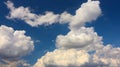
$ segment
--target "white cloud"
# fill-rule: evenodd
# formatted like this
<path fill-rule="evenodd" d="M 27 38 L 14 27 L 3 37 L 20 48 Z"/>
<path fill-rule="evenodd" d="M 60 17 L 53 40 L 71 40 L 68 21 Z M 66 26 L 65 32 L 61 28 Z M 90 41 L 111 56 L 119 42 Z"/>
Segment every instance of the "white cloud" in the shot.
<path fill-rule="evenodd" d="M 60 16 L 59 21 L 61 24 L 68 23 L 70 23 L 73 19 L 73 15 L 72 15 L 67 12 L 63 12 Z"/>
<path fill-rule="evenodd" d="M 31 12 L 28 7 L 24 8 L 26 7 L 21 6 L 17 8 L 15 8 L 13 3 L 9 1 L 7 1 L 6 4 L 9 9 L 10 9 L 10 13 L 9 16 L 6 17 L 9 19 L 16 19 L 14 18 L 19 19 L 20 19 L 24 21 L 28 24 L 32 26 L 44 25 L 42 24 L 47 25 L 52 24 L 56 22 L 58 22 L 59 15 L 57 13 L 56 15 L 52 12 L 46 12 L 45 15 L 40 15 L 42 14 L 38 15 L 37 15 Z"/>
<path fill-rule="evenodd" d="M 33 67 L 120 67 L 120 55 L 119 51 L 120 53 L 120 48 L 113 48 L 112 46 L 108 45 L 106 47 L 105 45 L 102 49 L 96 50 L 96 52 L 92 54 L 87 53 L 85 50 L 69 49 L 65 50 L 57 49 L 52 52 L 48 52 L 43 56 L 41 57 L 43 58 L 38 59 L 38 60 Z"/>
<path fill-rule="evenodd" d="M 100 63 L 107 66 L 108 67 L 120 67 L 120 55 L 119 51 L 120 53 L 120 48 L 114 48 L 110 45 L 106 45 L 108 46 L 105 46 L 101 49 L 96 51 L 96 52 L 93 56 L 93 62 L 97 64 L 101 64 Z"/>
<path fill-rule="evenodd" d="M 57 49 L 56 49 L 52 52 L 47 52 L 47 54 L 46 54 L 35 63 L 34 67 L 120 67 L 120 56 L 119 51 L 120 53 L 120 48 L 115 48 L 110 45 L 104 46 L 102 42 L 102 37 L 98 36 L 97 34 L 92 27 L 90 28 L 88 28 L 84 27 L 85 23 L 87 22 L 91 22 L 97 19 L 101 14 L 102 13 L 99 4 L 101 3 L 98 1 L 94 1 L 88 0 L 88 2 L 82 4 L 80 8 L 76 10 L 75 15 L 72 15 L 66 11 L 61 14 L 55 14 L 52 12 L 47 12 L 43 15 L 37 15 L 31 12 L 28 7 L 24 8 L 23 6 L 16 8 L 15 8 L 13 3 L 9 1 L 7 1 L 6 5 L 10 10 L 8 18 L 11 19 L 20 19 L 24 21 L 28 24 L 32 26 L 36 26 L 46 24 L 44 25 L 49 25 L 58 22 L 62 24 L 67 23 L 69 24 L 70 32 L 69 31 L 67 35 L 58 35 L 56 41 L 56 45 Z M 8 44 L 11 44 L 11 41 L 9 41 L 9 38 L 13 37 L 15 35 L 10 35 L 14 33 L 13 32 L 11 33 L 6 34 L 6 30 L 4 35 L 7 36 L 8 38 L 2 41 L 0 44 L 4 44 L 8 46 L 9 48 Z M 8 57 L 9 53 L 2 53 L 1 53 L 1 55 L 7 55 Z M 88 52 L 93 51 L 91 50 L 96 51 L 91 54 Z M 13 29 L 10 28 L 7 32 L 9 32 L 9 30 L 13 31 Z M 3 51 L 5 52 L 7 51 L 2 48 L 0 48 L 1 50 L 5 50 Z M 1 36 L 3 36 L 3 34 L 0 33 Z M 3 47 L 3 45 L 0 45 L 0 47 Z M 14 43 L 12 42 L 13 45 L 11 46 L 14 46 Z M 12 55 L 17 56 L 13 54 L 15 53 L 15 51 Z M 21 46 L 20 48 L 22 49 L 23 47 Z M 18 51 L 15 49 L 14 49 L 14 50 Z M 20 53 L 19 53 L 20 55 L 22 54 Z M 23 49 L 22 51 L 24 52 Z M 16 46 L 15 47 L 16 49 Z"/>
<path fill-rule="evenodd" d="M 9 58 L 17 58 L 25 55 L 31 52 L 31 50 L 32 52 L 34 48 L 33 41 L 31 39 L 31 37 L 25 35 L 25 31 L 23 30 L 18 31 L 20 30 L 14 30 L 13 28 L 2 25 L 1 27 L 0 25 L 0 57 Z"/>
<path fill-rule="evenodd" d="M 69 23 L 70 27 L 70 29 L 75 29 L 79 28 L 85 24 L 86 22 L 90 22 L 97 19 L 100 15 L 101 14 L 101 10 L 99 6 L 99 1 L 90 1 L 82 4 L 80 8 L 76 10 L 76 14 L 74 15 L 72 15 L 67 12 L 66 11 L 61 14 L 55 14 L 52 12 L 46 12 L 44 15 L 40 14 L 38 15 L 31 12 L 28 7 L 24 8 L 26 7 L 21 6 L 17 8 L 15 8 L 13 3 L 9 1 L 8 0 L 6 4 L 9 9 L 10 9 L 9 16 L 6 16 L 10 19 L 16 19 L 14 18 L 19 19 L 20 19 L 24 21 L 28 24 L 32 26 L 45 25 L 50 25 L 54 23 L 58 22 L 62 24 L 65 23 Z M 94 7 L 94 11 L 93 9 Z"/>
<path fill-rule="evenodd" d="M 83 46 L 90 45 L 90 46 L 87 47 L 89 47 L 93 44 L 93 45 L 101 41 L 100 39 L 102 38 L 98 37 L 97 38 L 97 34 L 93 32 L 93 34 L 86 34 L 90 32 L 88 30 L 87 33 L 83 32 L 79 32 L 75 31 L 77 32 L 74 31 L 77 30 L 81 31 L 82 30 L 78 30 L 87 22 L 90 22 L 97 19 L 101 14 L 101 10 L 99 4 L 100 4 L 99 1 L 90 1 L 90 0 L 87 2 L 82 4 L 80 8 L 76 10 L 76 11 L 75 15 L 72 15 L 66 12 L 66 11 L 61 14 L 55 14 L 51 12 L 48 12 L 44 15 L 37 15 L 33 13 L 31 13 L 31 11 L 27 8 L 21 7 L 23 6 L 16 8 L 15 8 L 12 2 L 8 1 L 7 2 L 6 4 L 9 9 L 10 9 L 10 13 L 9 18 L 12 19 L 16 18 L 19 19 L 23 20 L 32 26 L 36 26 L 44 24 L 48 25 L 52 24 L 56 22 L 60 22 L 61 24 L 65 23 L 69 23 L 69 27 L 71 31 L 67 34 L 69 35 L 63 36 L 64 35 L 59 35 L 57 39 L 57 46 L 60 47 L 68 47 L 66 48 L 73 47 L 78 47 L 78 48 Z M 72 39 L 71 36 L 71 35 L 73 35 Z M 74 46 L 71 44 L 75 44 Z M 94 11 L 93 9 L 94 7 Z M 94 38 L 91 38 L 92 37 Z M 81 41 L 78 41 L 79 40 Z M 63 41 L 65 42 L 62 42 Z"/>
<path fill-rule="evenodd" d="M 80 8 L 76 11 L 76 15 L 73 16 L 66 12 L 64 13 L 62 13 L 60 21 L 62 21 L 59 23 L 69 22 L 69 26 L 70 30 L 67 35 L 58 35 L 56 41 L 56 45 L 57 49 L 52 52 L 49 52 L 43 56 L 43 57 L 38 60 L 34 66 L 35 67 L 120 67 L 120 56 L 119 51 L 120 53 L 120 48 L 115 48 L 110 45 L 104 46 L 102 41 L 102 37 L 98 36 L 97 34 L 92 27 L 84 27 L 85 22 L 90 22 L 97 19 L 100 15 L 101 14 L 101 10 L 99 6 L 99 1 L 94 1 L 88 0 L 88 2 L 87 3 L 83 3 Z M 95 51 L 91 53 L 88 53 L 92 51 Z"/>
<path fill-rule="evenodd" d="M 4 61 L 3 59 L 1 63 L 0 61 L 0 67 L 21 67 L 19 66 L 26 67 L 30 67 L 32 66 L 25 61 L 23 60 L 8 60 L 4 59 Z M 2 64 L 2 62 L 3 62 L 3 63 Z"/>
<path fill-rule="evenodd" d="M 70 66 L 75 67 L 80 67 L 81 65 L 85 65 L 84 64 L 89 62 L 89 57 L 88 53 L 84 52 L 86 51 L 72 49 L 66 50 L 62 50 L 56 49 L 56 50 L 52 52 L 48 52 L 47 54 L 37 61 L 37 63 L 33 66 L 36 67 L 72 67 Z"/>
<path fill-rule="evenodd" d="M 76 10 L 76 12 L 75 17 L 74 15 L 70 24 L 70 29 L 78 29 L 82 26 L 87 22 L 90 22 L 97 19 L 101 14 L 101 10 L 99 4 L 100 4 L 99 1 L 89 1 L 87 2 L 82 4 L 80 8 Z"/>
<path fill-rule="evenodd" d="M 58 35 L 56 41 L 56 47 L 59 48 L 66 49 L 73 48 L 77 49 L 75 48 L 81 49 L 88 50 L 86 51 L 93 50 L 103 47 L 102 46 L 102 37 L 99 37 L 96 32 L 95 33 L 93 28 L 91 28 L 81 27 L 79 30 L 75 31 L 71 30 L 67 35 Z"/>

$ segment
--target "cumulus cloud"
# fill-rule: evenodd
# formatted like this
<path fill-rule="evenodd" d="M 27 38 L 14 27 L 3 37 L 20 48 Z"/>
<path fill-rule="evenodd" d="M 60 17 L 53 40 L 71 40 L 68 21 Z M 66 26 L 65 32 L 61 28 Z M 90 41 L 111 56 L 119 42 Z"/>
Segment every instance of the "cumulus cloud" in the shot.
<path fill-rule="evenodd" d="M 25 31 L 23 30 L 18 31 L 20 30 L 14 30 L 13 28 L 2 25 L 1 27 L 0 25 L 0 57 L 9 58 L 16 58 L 21 57 L 31 52 L 31 50 L 32 52 L 34 48 L 33 41 L 31 39 L 31 37 L 25 35 Z"/>
<path fill-rule="evenodd" d="M 70 30 L 67 35 L 58 35 L 56 39 L 56 45 L 57 49 L 56 49 L 52 52 L 47 52 L 42 58 L 38 59 L 38 60 L 34 66 L 35 67 L 119 67 L 120 65 L 120 48 L 115 48 L 110 45 L 108 45 L 104 46 L 102 41 L 102 37 L 97 35 L 97 34 L 92 27 L 86 27 L 83 25 L 87 22 L 90 22 L 97 19 L 100 15 L 101 14 L 101 10 L 99 6 L 99 1 L 94 1 L 88 0 L 88 2 L 87 3 L 83 3 L 80 8 L 76 11 L 76 15 L 74 15 L 74 16 L 66 12 L 62 13 L 61 16 L 62 19 L 60 19 L 61 22 L 59 23 L 68 22 L 69 22 L 69 26 Z M 90 52 L 92 53 L 89 53 Z"/>
<path fill-rule="evenodd" d="M 87 22 L 90 22 L 97 19 L 101 14 L 101 10 L 99 4 L 100 4 L 99 1 L 89 1 L 87 2 L 82 4 L 80 8 L 76 10 L 76 13 L 73 17 L 71 22 L 70 23 L 70 29 L 78 29 L 82 26 Z M 93 10 L 93 8 L 94 8 L 94 9 Z"/>
<path fill-rule="evenodd" d="M 87 52 L 83 50 L 72 49 L 62 50 L 64 49 L 60 50 L 62 49 L 57 49 L 52 52 L 47 52 L 42 58 L 38 59 L 38 60 L 33 67 L 119 67 L 120 65 L 120 56 L 119 51 L 120 53 L 120 48 L 113 48 L 112 46 L 108 45 L 106 46 L 104 46 L 103 49 L 97 50 L 97 52 L 92 54 L 90 54 Z"/>
<path fill-rule="evenodd" d="M 72 30 L 66 35 L 58 35 L 56 41 L 56 46 L 57 48 L 68 49 L 72 48 L 85 49 L 89 51 L 90 50 L 94 50 L 102 47 L 102 37 L 99 37 L 95 31 L 94 33 L 94 29 L 91 27 L 92 28 L 81 27 L 80 29 L 76 31 Z"/>
<path fill-rule="evenodd" d="M 9 19 L 20 19 L 24 21 L 28 24 L 32 26 L 44 25 L 42 24 L 47 25 L 49 25 L 54 23 L 58 21 L 59 16 L 57 13 L 56 15 L 52 12 L 45 12 L 45 14 L 43 15 L 41 14 L 37 15 L 31 12 L 28 7 L 24 8 L 26 7 L 21 6 L 17 8 L 15 8 L 13 3 L 9 1 L 6 2 L 7 7 L 10 9 L 10 12 L 9 16 L 6 17 Z"/>
<path fill-rule="evenodd" d="M 29 8 L 27 6 L 26 8 L 22 6 L 18 7 L 19 8 L 14 7 L 14 5 L 12 2 L 8 1 L 6 3 L 7 6 L 10 10 L 9 14 L 8 19 L 19 19 L 24 21 L 28 24 L 32 26 L 45 25 L 49 25 L 58 22 L 61 24 L 68 23 L 69 25 L 70 32 L 67 33 L 67 35 L 58 35 L 56 39 L 56 45 L 57 49 L 56 49 L 52 52 L 48 52 L 37 61 L 33 67 L 120 67 L 120 48 L 115 48 L 110 45 L 103 46 L 102 37 L 97 35 L 97 34 L 92 27 L 86 27 L 84 26 L 86 22 L 91 22 L 95 20 L 100 16 L 102 12 L 99 5 L 101 3 L 98 1 L 94 1 L 88 0 L 88 2 L 84 3 L 75 11 L 75 15 L 72 15 L 66 11 L 60 14 L 55 14 L 52 12 L 46 12 L 46 13 L 42 15 L 42 14 L 37 15 L 31 12 Z M 3 55 L 9 57 L 13 56 L 12 57 L 16 56 L 21 55 L 21 52 L 18 51 L 21 50 L 22 52 L 26 52 L 29 53 L 29 50 L 23 51 L 23 49 L 27 49 L 21 45 L 19 48 L 19 50 L 15 48 L 18 48 L 15 43 L 19 44 L 22 42 L 13 41 L 16 40 L 20 41 L 19 40 L 18 35 L 19 37 L 19 34 L 25 37 L 25 41 L 26 39 L 28 40 L 27 43 L 23 43 L 28 44 L 29 43 L 30 45 L 32 41 L 31 40 L 29 37 L 24 35 L 23 31 L 16 33 L 17 36 L 14 35 L 16 31 L 14 31 L 11 27 L 8 31 L 4 30 L 2 31 L 5 32 L 5 34 L 0 32 L 0 36 L 3 36 L 4 34 L 3 40 L 0 44 L 1 49 L 0 47 L 0 55 Z M 15 47 L 11 49 L 7 44 L 12 44 L 13 47 Z M 19 52 L 16 52 L 12 51 L 12 50 L 13 49 Z M 5 50 L 4 49 L 5 48 L 7 48 L 9 47 L 9 49 Z M 2 43 L 3 44 L 5 45 L 4 48 L 3 47 Z M 12 37 L 12 41 L 8 41 L 11 39 Z M 7 50 L 11 52 L 12 53 L 7 52 Z M 6 34 L 6 31 L 7 32 L 9 33 Z M 18 39 L 16 39 L 16 37 L 17 37 Z M 27 53 L 22 54 L 23 55 Z M 7 36 L 8 38 L 5 37 Z M 28 47 L 27 45 L 25 46 Z M 31 52 L 31 49 L 30 50 Z M 92 53 L 89 53 L 90 52 Z"/>
<path fill-rule="evenodd" d="M 71 49 L 67 50 L 62 50 L 56 49 L 55 51 L 51 52 L 49 52 L 44 56 L 40 59 L 38 61 L 34 66 L 35 67 L 69 67 L 73 66 L 74 67 L 78 67 L 88 62 L 89 62 L 89 54 L 84 51 L 80 50 Z"/>
<path fill-rule="evenodd" d="M 26 67 L 31 67 L 30 63 L 29 65 L 25 60 L 10 60 L 2 59 L 2 62 L 0 62 L 0 67 L 21 67 L 19 66 Z"/>
<path fill-rule="evenodd" d="M 93 62 L 97 64 L 100 64 L 101 62 L 101 64 L 106 66 L 107 67 L 119 67 L 120 65 L 120 55 L 119 51 L 120 53 L 120 48 L 114 48 L 110 45 L 106 45 L 108 46 L 104 46 L 101 50 L 96 50 L 96 52 L 93 56 Z"/>
<path fill-rule="evenodd" d="M 120 48 L 113 48 L 112 46 L 108 45 L 106 47 L 105 45 L 102 49 L 96 50 L 96 53 L 90 54 L 84 50 L 70 49 L 65 50 L 57 49 L 52 52 L 47 52 L 42 58 L 38 59 L 38 60 L 34 66 L 32 67 L 118 67 L 120 66 L 120 62 L 119 57 L 120 59 L 120 53 L 119 55 Z"/>
<path fill-rule="evenodd" d="M 71 48 L 75 48 L 84 49 L 88 51 L 90 50 L 94 50 L 100 48 L 98 49 L 102 48 L 103 44 L 102 46 L 102 37 L 98 36 L 96 32 L 93 31 L 95 30 L 91 27 L 92 28 L 88 28 L 84 27 L 84 25 L 86 22 L 90 22 L 97 19 L 101 14 L 102 13 L 99 5 L 100 4 L 99 1 L 89 1 L 87 2 L 82 4 L 80 8 L 76 10 L 76 14 L 73 16 L 72 16 L 66 12 L 61 15 L 62 18 L 65 18 L 61 20 L 64 22 L 69 22 L 69 26 L 70 30 L 67 35 L 58 35 L 56 39 L 56 47 L 59 48 L 67 49 Z M 92 9 L 94 8 L 95 10 Z"/>
<path fill-rule="evenodd" d="M 9 19 L 13 19 L 17 18 L 15 19 L 20 19 L 24 21 L 28 24 L 32 26 L 45 25 L 50 25 L 54 23 L 58 22 L 62 24 L 67 23 L 69 23 L 70 27 L 70 28 L 75 29 L 79 28 L 80 27 L 86 23 L 86 22 L 90 22 L 97 19 L 100 15 L 101 14 L 101 10 L 99 6 L 99 1 L 89 1 L 85 3 L 82 4 L 80 8 L 77 9 L 75 15 L 71 15 L 70 13 L 66 12 L 66 11 L 61 14 L 55 14 L 52 12 L 46 12 L 44 15 L 40 14 L 38 15 L 31 12 L 28 7 L 24 8 L 26 7 L 21 6 L 17 8 L 15 8 L 13 3 L 9 1 L 7 1 L 6 4 L 9 9 L 10 9 L 9 16 L 6 17 Z M 94 11 L 93 9 L 94 7 Z"/>

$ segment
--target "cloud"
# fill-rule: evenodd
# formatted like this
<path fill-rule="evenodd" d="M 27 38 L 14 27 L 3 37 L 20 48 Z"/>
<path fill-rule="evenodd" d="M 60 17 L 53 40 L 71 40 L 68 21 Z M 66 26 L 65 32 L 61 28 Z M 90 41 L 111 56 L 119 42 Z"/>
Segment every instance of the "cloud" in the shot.
<path fill-rule="evenodd" d="M 43 58 L 38 59 L 38 60 L 33 67 L 119 67 L 120 65 L 120 56 L 119 51 L 120 53 L 120 48 L 113 48 L 112 46 L 108 45 L 106 46 L 104 46 L 103 49 L 97 50 L 96 51 L 98 52 L 91 54 L 90 54 L 87 52 L 83 50 L 72 49 L 62 50 L 64 49 L 60 50 L 62 49 L 57 49 L 52 52 L 48 52 L 43 56 L 41 57 Z"/>
<path fill-rule="evenodd" d="M 31 67 L 30 63 L 29 65 L 25 60 L 15 60 L 13 61 L 4 59 L 4 61 L 3 59 L 1 63 L 0 61 L 0 67 L 21 67 L 19 66 L 26 67 Z M 4 63 L 3 64 L 3 62 L 4 62 Z"/>
<path fill-rule="evenodd" d="M 24 8 L 26 7 L 21 6 L 17 8 L 15 8 L 13 3 L 9 1 L 7 1 L 6 4 L 8 8 L 9 10 L 10 8 L 10 12 L 9 16 L 6 17 L 9 19 L 20 19 L 24 21 L 28 24 L 32 26 L 44 25 L 42 24 L 47 25 L 49 25 L 54 23 L 58 21 L 59 16 L 57 13 L 56 15 L 52 12 L 45 12 L 45 14 L 44 15 L 38 14 L 40 15 L 37 15 L 31 12 L 28 7 Z"/>
<path fill-rule="evenodd" d="M 118 47 L 119 48 L 114 48 L 110 45 L 106 45 L 108 46 L 105 46 L 101 49 L 96 51 L 96 52 L 93 56 L 93 62 L 97 64 L 101 64 L 99 63 L 106 65 L 108 67 L 119 67 L 120 65 L 120 55 L 119 51 L 120 53 L 120 48 Z"/>
<path fill-rule="evenodd" d="M 99 50 L 102 46 L 102 37 L 98 36 L 96 32 L 93 31 L 95 30 L 91 27 L 92 28 L 81 27 L 80 29 L 76 31 L 72 30 L 66 35 L 58 35 L 56 41 L 56 46 L 57 48 L 68 49 L 73 48 L 77 49 L 76 48 L 81 49 L 88 50 L 86 51 L 98 49 L 99 47 Z"/>
<path fill-rule="evenodd" d="M 5 26 L 6 25 L 2 25 L 1 27 L 0 25 L 0 57 L 9 58 L 16 58 L 21 57 L 31 52 L 31 50 L 32 52 L 34 48 L 33 41 L 31 39 L 31 37 L 25 35 L 25 31 L 23 30 L 14 30 L 13 28 Z"/>
<path fill-rule="evenodd" d="M 62 14 L 61 15 L 61 19 L 62 17 L 61 21 L 64 22 L 69 22 L 69 26 L 70 30 L 67 35 L 58 35 L 56 39 L 56 47 L 58 48 L 67 49 L 74 48 L 83 49 L 88 51 L 90 50 L 94 50 L 99 48 L 99 49 L 103 47 L 102 42 L 102 37 L 98 36 L 96 32 L 93 31 L 95 30 L 91 27 L 88 27 L 88 28 L 84 26 L 86 22 L 90 22 L 97 19 L 101 14 L 102 13 L 99 5 L 101 3 L 98 1 L 89 1 L 87 2 L 82 4 L 80 8 L 76 10 L 76 12 L 74 16 L 72 14 L 72 17 L 69 13 L 65 12 Z M 93 9 L 94 7 L 94 11 Z"/>
<path fill-rule="evenodd" d="M 59 20 L 60 24 L 70 23 L 73 19 L 73 15 L 72 15 L 65 11 L 66 12 L 63 12 L 60 16 Z"/>
<path fill-rule="evenodd" d="M 43 56 L 41 57 L 43 58 L 38 59 L 38 60 L 33 67 L 119 67 L 120 65 L 120 56 L 119 51 L 120 53 L 120 48 L 113 48 L 112 46 L 108 45 L 106 47 L 105 45 L 102 49 L 96 50 L 96 53 L 90 54 L 84 50 L 70 49 L 65 50 L 57 49 L 52 52 L 48 52 Z"/>
<path fill-rule="evenodd" d="M 72 21 L 70 23 L 70 29 L 78 29 L 82 26 L 87 22 L 90 22 L 97 19 L 101 14 L 102 13 L 99 5 L 100 4 L 99 1 L 89 1 L 87 2 L 82 4 L 80 8 L 76 10 L 76 13 L 74 17 L 73 15 Z M 94 9 L 93 10 L 93 8 L 94 8 Z"/>
<path fill-rule="evenodd" d="M 101 14 L 101 10 L 99 6 L 99 1 L 94 1 L 88 0 L 88 2 L 82 4 L 80 8 L 77 10 L 75 15 L 73 16 L 70 14 L 66 12 L 62 13 L 61 16 L 62 19 L 59 20 L 61 21 L 60 23 L 68 22 L 69 23 L 70 33 L 69 31 L 67 35 L 58 35 L 56 39 L 56 45 L 57 49 L 56 49 L 52 52 L 48 52 L 43 56 L 35 63 L 34 67 L 120 67 L 120 56 L 119 51 L 120 53 L 120 48 L 115 48 L 110 45 L 108 45 L 104 46 L 102 41 L 102 37 L 97 35 L 97 34 L 92 27 L 86 27 L 83 25 L 87 22 L 90 22 L 97 19 L 100 15 Z"/>
<path fill-rule="evenodd" d="M 39 15 L 32 13 L 28 7 L 24 8 L 26 7 L 21 6 L 17 8 L 16 8 L 12 2 L 8 1 L 7 2 L 6 4 L 7 6 L 10 10 L 8 17 L 8 19 L 19 19 L 24 21 L 28 24 L 32 26 L 47 25 L 51 25 L 51 24 L 59 22 L 61 24 L 69 23 L 69 28 L 70 30 L 67 35 L 58 35 L 56 39 L 56 45 L 57 49 L 56 49 L 52 52 L 48 52 L 37 61 L 33 67 L 120 67 L 120 56 L 119 51 L 120 53 L 120 47 L 116 48 L 109 45 L 104 46 L 102 41 L 102 37 L 97 35 L 97 34 L 92 27 L 86 27 L 84 26 L 86 22 L 91 22 L 95 20 L 100 16 L 102 12 L 99 5 L 100 3 L 101 2 L 97 1 L 88 0 L 88 2 L 84 3 L 75 11 L 75 15 L 72 15 L 66 11 L 60 14 L 55 14 L 52 12 L 45 12 L 45 14 L 39 14 Z M 6 34 L 6 32 L 4 29 L 5 33 L 4 35 L 8 37 L 8 39 L 3 40 L 3 44 L 11 44 L 11 40 L 9 43 L 9 39 L 10 37 L 10 40 L 12 36 L 17 37 L 13 35 L 10 34 L 14 34 L 16 31 Z M 10 56 L 9 53 L 1 53 L 1 55 Z M 12 43 L 14 47 L 14 40 L 13 41 Z M 11 55 L 16 56 L 15 54 L 14 54 L 15 52 Z M 22 45 L 20 48 L 23 49 Z M 25 51 L 21 50 L 23 51 L 21 52 L 27 52 Z M 10 30 L 14 30 L 12 29 L 10 28 Z M 1 49 L 3 50 L 3 48 L 0 48 Z M 19 40 L 17 39 L 15 39 L 15 40 Z M 28 40 L 31 41 L 31 40 L 32 39 Z M 15 49 L 14 49 L 14 50 L 18 51 Z M 21 55 L 21 53 L 18 54 Z M 26 37 L 25 34 L 24 36 Z M 8 30 L 7 32 L 9 32 Z M 4 51 L 6 51 L 5 49 Z M 3 34 L 2 35 L 3 37 Z M 15 38 L 12 38 L 13 39 Z M 15 42 L 16 44 L 16 41 Z M 15 47 L 16 49 L 16 46 Z"/>
<path fill-rule="evenodd" d="M 76 29 L 80 27 L 86 23 L 86 22 L 90 22 L 97 19 L 100 15 L 101 14 L 101 10 L 99 6 L 99 1 L 90 1 L 82 4 L 80 8 L 77 9 L 75 15 L 71 15 L 70 13 L 66 12 L 66 11 L 61 14 L 55 14 L 52 12 L 47 12 L 49 11 L 45 12 L 45 14 L 44 15 L 40 14 L 39 15 L 32 13 L 28 7 L 26 7 L 26 8 L 22 6 L 18 7 L 19 8 L 14 7 L 14 4 L 12 2 L 8 1 L 7 0 L 6 4 L 8 8 L 9 9 L 10 9 L 9 15 L 6 17 L 9 19 L 19 19 L 24 21 L 28 24 L 32 26 L 45 25 L 50 25 L 54 23 L 57 23 L 58 22 L 62 24 L 67 23 L 69 23 L 70 28 L 72 29 Z M 93 9 L 94 7 L 94 11 Z"/>
<path fill-rule="evenodd" d="M 80 51 L 73 49 L 65 50 L 61 50 L 57 49 L 52 52 L 47 52 L 47 54 L 40 59 L 38 61 L 34 66 L 35 67 L 51 67 L 49 66 L 56 67 L 68 67 L 73 66 L 74 67 L 78 67 L 88 62 L 89 60 L 89 56 L 85 51 L 79 50 Z"/>

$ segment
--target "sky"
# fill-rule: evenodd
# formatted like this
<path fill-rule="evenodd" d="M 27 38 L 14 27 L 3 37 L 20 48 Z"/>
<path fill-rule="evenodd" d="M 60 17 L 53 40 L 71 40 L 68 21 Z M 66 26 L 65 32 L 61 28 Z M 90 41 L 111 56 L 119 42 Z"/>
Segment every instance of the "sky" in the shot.
<path fill-rule="evenodd" d="M 0 66 L 4 67 L 8 66 L 13 67 L 98 67 L 98 66 L 102 67 L 106 66 L 107 67 L 119 67 L 120 65 L 120 53 L 119 55 L 120 49 L 120 35 L 119 37 L 120 31 L 120 22 L 119 24 L 120 15 L 119 0 L 94 0 L 96 1 L 86 0 L 33 0 L 0 0 Z"/>

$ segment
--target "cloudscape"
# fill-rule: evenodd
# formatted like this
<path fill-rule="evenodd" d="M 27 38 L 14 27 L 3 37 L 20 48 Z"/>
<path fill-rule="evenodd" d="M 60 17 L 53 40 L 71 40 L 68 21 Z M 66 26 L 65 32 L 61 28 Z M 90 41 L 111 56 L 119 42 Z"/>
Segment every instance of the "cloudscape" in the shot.
<path fill-rule="evenodd" d="M 119 19 L 120 15 L 119 11 L 120 11 L 118 6 L 115 5 L 119 5 L 119 3 L 111 1 L 105 0 L 107 1 L 97 0 L 65 0 L 35 0 L 37 1 L 27 0 L 25 1 L 21 0 L 15 1 L 17 0 L 9 0 L 7 1 L 1 0 L 0 19 L 0 67 L 120 67 L 120 38 L 118 34 L 120 34 L 119 27 L 120 29 Z"/>

